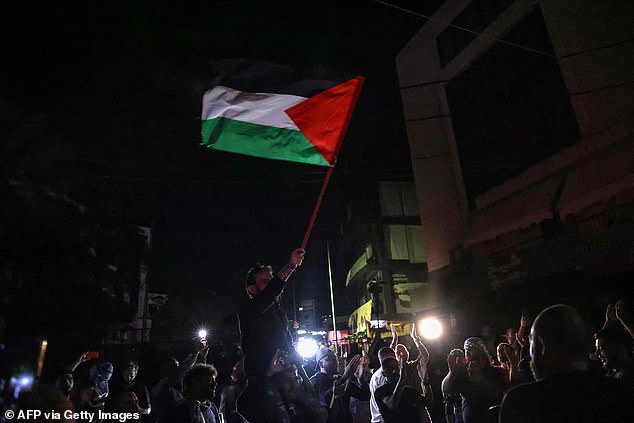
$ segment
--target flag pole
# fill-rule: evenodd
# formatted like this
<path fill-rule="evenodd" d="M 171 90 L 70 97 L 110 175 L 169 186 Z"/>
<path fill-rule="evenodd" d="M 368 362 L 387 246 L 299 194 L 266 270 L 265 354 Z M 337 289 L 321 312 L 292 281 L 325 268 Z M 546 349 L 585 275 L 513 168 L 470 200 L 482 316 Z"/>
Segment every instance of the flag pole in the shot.
<path fill-rule="evenodd" d="M 333 161 L 327 172 L 318 197 L 317 202 L 310 220 L 300 248 L 305 249 L 320 207 L 338 155 L 344 137 L 347 131 L 351 117 L 355 107 L 363 85 L 365 78 L 361 76 L 354 77 L 360 82 L 356 87 L 350 107 L 348 109 L 346 119 L 338 140 L 333 157 Z"/>
<path fill-rule="evenodd" d="M 330 253 L 329 242 L 327 242 L 327 252 L 328 270 L 329 280 L 330 294 L 332 317 L 333 331 L 335 335 L 336 346 L 335 347 L 335 351 L 337 355 L 340 353 L 340 349 L 339 342 L 340 342 L 338 333 L 336 327 L 336 318 L 334 301 L 333 284 L 331 266 L 331 260 Z"/>
<path fill-rule="evenodd" d="M 314 209 L 302 242 L 301 247 L 303 249 L 305 249 L 309 238 L 320 207 L 329 181 L 333 170 L 334 166 L 329 167 L 323 183 Z"/>

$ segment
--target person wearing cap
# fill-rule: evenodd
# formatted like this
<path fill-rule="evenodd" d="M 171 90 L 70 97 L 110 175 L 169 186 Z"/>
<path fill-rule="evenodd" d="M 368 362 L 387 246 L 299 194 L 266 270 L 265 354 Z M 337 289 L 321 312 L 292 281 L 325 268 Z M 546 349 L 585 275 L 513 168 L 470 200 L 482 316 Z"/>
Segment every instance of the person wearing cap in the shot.
<path fill-rule="evenodd" d="M 342 376 L 337 373 L 337 359 L 333 351 L 327 348 L 321 348 L 317 355 L 316 360 L 319 371 L 311 377 L 310 381 L 319 397 L 321 404 L 328 408 L 328 422 L 353 423 L 353 417 L 349 405 L 350 396 L 366 402 L 370 400 L 370 393 L 368 385 L 362 377 L 363 359 L 361 355 L 354 356 L 347 365 Z"/>
<path fill-rule="evenodd" d="M 460 355 L 450 354 L 447 359 L 449 370 L 441 385 L 444 396 L 460 394 L 462 398 L 462 416 L 464 423 L 472 423 L 487 422 L 489 407 L 500 405 L 505 387 L 504 373 L 491 365 L 490 357 L 486 345 L 482 339 L 477 337 L 471 337 L 464 341 L 464 359 Z"/>
<path fill-rule="evenodd" d="M 237 312 L 242 348 L 244 355 L 244 369 L 247 379 L 247 386 L 237 401 L 237 411 L 251 423 L 267 422 L 280 423 L 290 421 L 288 415 L 284 413 L 284 405 L 278 391 L 269 379 L 267 373 L 278 350 L 293 360 L 296 355 L 288 328 L 288 319 L 279 302 L 280 297 L 290 276 L 296 268 L 302 264 L 305 251 L 299 248 L 291 252 L 288 263 L 274 276 L 271 266 L 256 263 L 249 271 L 245 281 L 246 289 L 249 299 L 239 307 Z"/>

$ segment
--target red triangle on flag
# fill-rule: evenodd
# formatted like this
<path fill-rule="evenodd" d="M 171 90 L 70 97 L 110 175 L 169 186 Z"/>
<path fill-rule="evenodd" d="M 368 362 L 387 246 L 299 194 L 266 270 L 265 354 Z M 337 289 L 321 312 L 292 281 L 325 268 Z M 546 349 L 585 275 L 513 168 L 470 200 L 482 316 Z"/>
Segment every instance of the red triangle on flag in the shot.
<path fill-rule="evenodd" d="M 358 76 L 350 80 L 320 93 L 286 110 L 286 114 L 290 117 L 300 130 L 330 164 L 334 166 L 339 147 L 347 128 L 359 94 L 364 81 L 364 77 Z"/>

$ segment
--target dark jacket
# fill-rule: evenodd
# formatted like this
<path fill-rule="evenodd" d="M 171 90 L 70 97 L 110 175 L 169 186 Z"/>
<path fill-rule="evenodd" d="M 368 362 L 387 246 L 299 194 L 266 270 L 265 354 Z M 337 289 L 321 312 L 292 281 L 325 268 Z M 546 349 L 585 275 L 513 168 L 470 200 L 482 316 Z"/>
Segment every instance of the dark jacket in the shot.
<path fill-rule="evenodd" d="M 288 352 L 292 352 L 292 339 L 288 330 L 287 316 L 279 303 L 279 297 L 283 291 L 286 283 L 277 278 L 273 278 L 263 291 L 240 306 L 237 312 L 241 337 L 241 344 L 245 359 L 244 369 L 248 377 L 265 374 L 277 349 Z"/>
<path fill-rule="evenodd" d="M 570 422 L 580 423 L 623 422 L 634 422 L 634 392 L 619 380 L 605 377 L 595 376 L 587 372 L 577 371 L 570 371 L 547 377 L 540 381 L 520 385 L 507 393 L 501 405 L 499 423 L 547 423 Z"/>

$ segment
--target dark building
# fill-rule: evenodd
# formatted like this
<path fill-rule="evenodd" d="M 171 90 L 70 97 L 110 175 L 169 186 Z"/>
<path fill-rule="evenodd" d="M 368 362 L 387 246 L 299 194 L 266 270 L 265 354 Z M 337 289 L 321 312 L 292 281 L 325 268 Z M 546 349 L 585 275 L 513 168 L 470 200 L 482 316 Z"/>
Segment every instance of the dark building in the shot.
<path fill-rule="evenodd" d="M 479 305 L 505 299 L 518 315 L 522 302 L 536 306 L 554 301 L 582 302 L 586 308 L 602 309 L 607 301 L 625 294 L 634 266 L 634 29 L 631 24 L 634 3 L 621 1 L 593 2 L 504 1 L 478 0 L 470 2 L 446 0 L 396 57 L 418 200 L 420 219 L 432 292 L 446 304 Z"/>
<path fill-rule="evenodd" d="M 343 230 L 348 255 L 355 258 L 348 272 L 346 280 L 346 296 L 356 309 L 349 317 L 349 326 L 353 333 L 365 331 L 370 323 L 376 325 L 383 321 L 392 321 L 411 320 L 412 314 L 421 309 L 433 305 L 434 301 L 428 288 L 426 253 L 422 243 L 421 225 L 418 216 L 418 205 L 413 181 L 381 181 L 365 187 L 368 192 L 357 194 L 348 206 L 348 221 Z"/>

